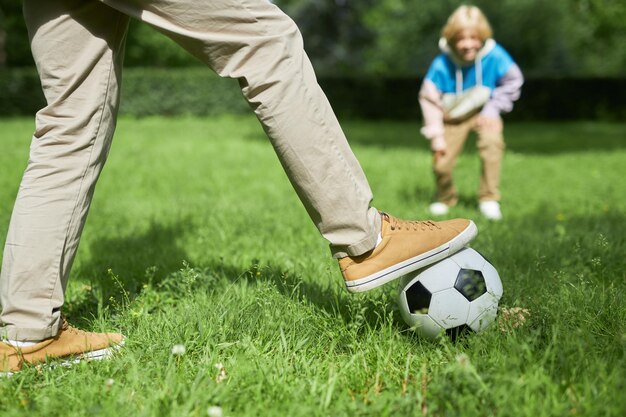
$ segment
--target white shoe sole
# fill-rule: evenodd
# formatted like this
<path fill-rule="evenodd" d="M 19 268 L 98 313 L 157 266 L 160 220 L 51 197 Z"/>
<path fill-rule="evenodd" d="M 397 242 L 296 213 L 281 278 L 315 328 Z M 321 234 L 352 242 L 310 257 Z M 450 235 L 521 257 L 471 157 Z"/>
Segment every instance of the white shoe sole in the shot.
<path fill-rule="evenodd" d="M 472 220 L 470 224 L 458 235 L 448 242 L 427 252 L 394 265 L 369 276 L 356 280 L 346 282 L 347 291 L 354 293 L 363 292 L 376 288 L 411 272 L 439 261 L 452 255 L 460 250 L 476 237 L 477 233 L 477 228 Z"/>
<path fill-rule="evenodd" d="M 119 344 L 107 348 L 94 351 L 87 352 L 64 360 L 55 362 L 52 362 L 47 366 L 52 368 L 60 366 L 65 367 L 69 367 L 80 362 L 87 361 L 95 361 L 107 359 L 113 356 L 114 353 L 120 349 L 124 343 L 123 339 Z"/>

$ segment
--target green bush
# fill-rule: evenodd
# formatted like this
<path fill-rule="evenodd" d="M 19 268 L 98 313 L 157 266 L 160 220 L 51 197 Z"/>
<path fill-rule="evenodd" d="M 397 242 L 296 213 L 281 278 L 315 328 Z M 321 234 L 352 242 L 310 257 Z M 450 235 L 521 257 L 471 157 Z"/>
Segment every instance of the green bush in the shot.
<path fill-rule="evenodd" d="M 202 67 L 169 69 L 131 68 L 124 69 L 120 114 L 138 117 L 154 115 L 186 115 L 205 116 L 229 113 L 242 114 L 250 111 L 236 80 L 220 78 L 210 70 Z M 626 103 L 621 92 L 626 88 L 626 78 L 550 79 L 546 78 L 536 79 L 527 79 L 523 88 L 522 97 L 511 114 L 506 116 L 507 120 L 623 120 L 626 115 Z M 323 77 L 318 80 L 336 113 L 344 118 L 391 119 L 420 121 L 420 116 L 417 95 L 421 80 L 415 78 Z M 39 81 L 33 68 L 0 70 L 0 116 L 32 115 L 45 104 Z"/>
<path fill-rule="evenodd" d="M 241 113 L 250 111 L 235 80 L 221 78 L 206 68 L 192 68 L 171 70 L 150 68 L 127 68 L 123 74 L 120 114 L 140 117 L 151 115 L 211 115 L 225 113 Z M 31 68 L 0 70 L 0 116 L 32 115 L 45 105 L 45 101 L 36 71 Z"/>
<path fill-rule="evenodd" d="M 178 115 L 183 114 L 204 116 L 225 113 L 237 113 L 248 112 L 249 108 L 242 95 L 236 81 L 231 79 L 222 79 L 207 68 L 190 68 L 173 70 L 149 68 L 130 68 L 124 71 L 122 86 L 122 99 L 120 113 L 126 115 L 140 116 L 155 115 Z"/>
<path fill-rule="evenodd" d="M 33 114 L 45 104 L 45 100 L 42 92 L 40 83 L 36 71 L 30 68 L 20 69 L 0 70 L 0 115 L 5 116 L 13 116 L 29 114 Z"/>

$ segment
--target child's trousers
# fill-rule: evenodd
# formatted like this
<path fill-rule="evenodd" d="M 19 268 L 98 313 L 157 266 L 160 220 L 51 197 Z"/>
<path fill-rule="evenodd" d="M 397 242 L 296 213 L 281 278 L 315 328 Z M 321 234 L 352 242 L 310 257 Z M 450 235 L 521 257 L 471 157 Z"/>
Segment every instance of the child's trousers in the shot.
<path fill-rule="evenodd" d="M 301 36 L 294 22 L 267 0 L 24 0 L 24 13 L 33 53 L 48 106 L 38 112 L 29 158 L 14 207 L 6 242 L 0 278 L 0 302 L 2 306 L 0 336 L 18 340 L 38 340 L 56 335 L 61 322 L 60 313 L 68 277 L 98 178 L 109 151 L 117 116 L 125 39 L 130 17 L 149 24 L 172 39 L 220 75 L 238 79 L 243 94 L 266 131 L 285 171 L 312 220 L 330 244 L 334 257 L 361 254 L 374 247 L 380 228 L 380 215 L 371 205 L 372 194 L 364 173 L 350 148 L 326 97 L 318 85 L 313 69 L 304 51 Z M 279 231 L 280 214 L 275 220 Z"/>
<path fill-rule="evenodd" d="M 459 123 L 446 123 L 444 127 L 446 146 L 446 153 L 433 164 L 433 171 L 436 179 L 437 201 L 453 206 L 458 202 L 458 194 L 453 179 L 453 171 L 458 157 L 462 150 L 470 132 L 474 131 L 478 134 L 477 146 L 482 164 L 478 197 L 479 201 L 500 201 L 499 185 L 502 159 L 505 147 L 502 132 L 477 128 L 476 123 L 477 115 L 467 120 Z"/>

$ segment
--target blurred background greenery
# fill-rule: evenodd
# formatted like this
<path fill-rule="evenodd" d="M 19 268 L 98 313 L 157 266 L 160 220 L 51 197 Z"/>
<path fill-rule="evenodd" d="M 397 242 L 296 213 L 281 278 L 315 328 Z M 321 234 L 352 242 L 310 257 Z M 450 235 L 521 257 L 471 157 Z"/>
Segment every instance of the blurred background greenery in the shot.
<path fill-rule="evenodd" d="M 525 93 L 528 105 L 513 118 L 592 118 L 621 119 L 626 112 L 621 94 L 624 90 L 624 70 L 626 66 L 626 2 L 618 0 L 478 0 L 471 2 L 482 8 L 493 26 L 495 37 L 513 56 L 522 69 L 528 81 Z M 295 20 L 303 33 L 305 48 L 334 106 L 342 113 L 371 117 L 388 103 L 372 100 L 369 105 L 355 108 L 353 94 L 357 89 L 390 91 L 395 84 L 400 92 L 410 89 L 410 95 L 395 95 L 398 106 L 381 116 L 414 117 L 418 112 L 415 97 L 419 80 L 438 51 L 437 46 L 440 30 L 448 15 L 463 2 L 456 0 L 421 1 L 397 0 L 274 0 L 276 4 Z M 24 91 L 36 90 L 29 79 L 33 65 L 21 12 L 21 2 L 13 0 L 0 0 L 0 75 L 10 73 L 11 77 L 0 81 L 0 92 L 5 98 L 0 114 L 22 114 L 31 112 L 35 104 L 24 107 Z M 133 79 L 133 67 L 166 69 L 173 74 L 173 69 L 185 69 L 201 66 L 198 62 L 170 40 L 146 25 L 133 20 L 129 30 L 125 65 L 130 71 L 125 72 Z M 153 87 L 162 82 L 162 73 L 156 73 L 157 81 L 150 82 L 152 72 L 142 69 L 141 76 L 134 77 Z M 213 110 L 207 111 L 179 103 L 173 109 L 191 109 L 187 113 L 212 114 Z M 156 109 L 146 114 L 168 114 L 169 109 Z M 21 97 L 22 105 L 9 97 L 18 92 Z M 574 106 L 571 101 L 578 102 L 575 109 L 563 109 L 562 105 Z M 347 80 L 361 80 L 355 85 L 345 86 Z M 229 111 L 239 111 L 242 105 L 234 105 Z M 41 97 L 34 97 L 33 101 L 40 103 Z M 140 108 L 149 108 L 150 104 L 141 104 Z M 595 102 L 591 109 L 585 102 Z M 402 80 L 399 86 L 393 81 Z M 561 80 L 556 86 L 553 80 Z"/>

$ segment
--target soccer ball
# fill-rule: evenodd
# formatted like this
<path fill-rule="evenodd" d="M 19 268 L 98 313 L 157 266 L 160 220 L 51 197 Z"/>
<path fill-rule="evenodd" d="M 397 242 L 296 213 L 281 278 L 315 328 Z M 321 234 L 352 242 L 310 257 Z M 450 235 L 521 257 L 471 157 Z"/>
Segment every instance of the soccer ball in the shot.
<path fill-rule="evenodd" d="M 405 322 L 420 335 L 429 338 L 433 338 L 445 331 L 452 339 L 468 329 L 478 332 L 486 328 L 495 320 L 498 304 L 503 292 L 502 284 L 496 269 L 475 250 L 467 247 L 453 255 L 429 266 L 406 275 L 400 279 L 398 298 L 399 309 Z"/>

